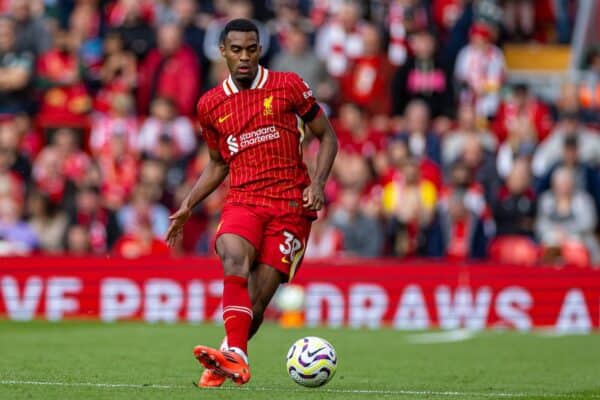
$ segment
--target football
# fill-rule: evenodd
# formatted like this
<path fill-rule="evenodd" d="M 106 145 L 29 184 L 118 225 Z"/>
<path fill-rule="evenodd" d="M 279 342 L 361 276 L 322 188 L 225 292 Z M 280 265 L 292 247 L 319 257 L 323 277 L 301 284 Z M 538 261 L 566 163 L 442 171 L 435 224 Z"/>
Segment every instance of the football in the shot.
<path fill-rule="evenodd" d="M 291 347 L 288 352 L 286 365 L 289 376 L 297 383 L 303 386 L 310 387 L 319 387 L 329 382 L 336 372 L 337 366 L 337 356 L 334 347 L 327 341 L 319 337 L 309 336 L 297 340 Z"/>

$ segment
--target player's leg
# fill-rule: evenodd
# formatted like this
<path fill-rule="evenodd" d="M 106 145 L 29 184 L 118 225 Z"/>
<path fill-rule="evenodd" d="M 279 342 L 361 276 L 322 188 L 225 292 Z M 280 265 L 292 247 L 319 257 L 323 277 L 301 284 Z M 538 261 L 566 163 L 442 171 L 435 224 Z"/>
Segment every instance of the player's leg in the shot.
<path fill-rule="evenodd" d="M 265 264 L 258 264 L 251 270 L 248 283 L 249 287 L 249 293 L 253 308 L 253 317 L 248 336 L 248 341 L 257 332 L 263 320 L 263 314 L 280 284 L 286 280 L 286 276 L 279 271 L 270 267 Z M 219 387 L 225 382 L 226 376 L 214 370 L 206 369 L 202 374 L 200 379 L 199 386 L 204 387 Z M 227 338 L 226 336 L 221 343 L 220 350 L 224 351 L 229 349 Z"/>
<path fill-rule="evenodd" d="M 256 266 L 251 272 L 249 283 L 254 315 L 250 331 L 250 338 L 256 333 L 262 323 L 264 311 L 270 302 L 280 284 L 289 281 L 296 273 L 302 261 L 308 236 L 310 231 L 311 221 L 301 216 L 293 215 L 284 215 L 270 220 L 266 225 L 261 248 L 257 256 Z"/>
<path fill-rule="evenodd" d="M 223 317 L 229 348 L 242 352 L 246 358 L 248 334 L 253 317 L 252 306 L 248 289 L 248 280 L 252 264 L 256 256 L 256 250 L 250 242 L 234 234 L 221 234 L 217 240 L 216 247 L 217 253 L 221 259 L 224 271 L 223 304 Z"/>
<path fill-rule="evenodd" d="M 223 317 L 227 341 L 227 349 L 219 350 L 201 345 L 195 347 L 194 353 L 202 365 L 209 370 L 233 379 L 237 384 L 246 383 L 250 378 L 247 355 L 247 344 L 252 318 L 252 308 L 248 288 L 248 278 L 257 253 L 256 249 L 260 248 L 264 222 L 262 217 L 254 211 L 244 207 L 230 206 L 224 208 L 220 227 L 217 233 L 216 246 L 216 251 L 221 260 L 224 272 L 223 286 Z M 219 386 L 224 379 L 211 379 L 210 384 L 204 385 L 203 380 L 207 377 L 216 378 L 215 374 L 205 371 L 200 382 L 202 386 Z"/>
<path fill-rule="evenodd" d="M 263 321 L 264 312 L 277 290 L 280 284 L 287 281 L 287 276 L 280 271 L 263 263 L 258 263 L 256 267 L 251 270 L 249 280 L 249 288 L 250 296 L 253 307 L 253 318 L 249 333 L 250 339 L 258 330 Z"/>
<path fill-rule="evenodd" d="M 235 234 L 224 233 L 219 236 L 216 243 L 217 253 L 221 260 L 224 272 L 223 287 L 223 317 L 227 341 L 227 350 L 219 350 L 200 345 L 194 349 L 194 354 L 207 370 L 213 371 L 203 373 L 200 380 L 200 386 L 220 386 L 224 381 L 223 377 L 229 377 L 239 384 L 246 383 L 250 378 L 247 354 L 247 344 L 252 318 L 252 308 L 248 288 L 248 280 L 251 266 L 256 255 L 255 247 L 247 240 Z"/>

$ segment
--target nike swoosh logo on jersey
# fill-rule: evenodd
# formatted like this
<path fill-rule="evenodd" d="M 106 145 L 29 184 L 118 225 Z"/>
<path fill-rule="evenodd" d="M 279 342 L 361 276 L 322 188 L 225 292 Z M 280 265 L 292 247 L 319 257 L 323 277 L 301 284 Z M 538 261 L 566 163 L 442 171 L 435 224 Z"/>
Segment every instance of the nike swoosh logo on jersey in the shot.
<path fill-rule="evenodd" d="M 218 122 L 221 123 L 225 122 L 233 113 L 230 113 L 222 117 L 220 117 L 218 118 Z"/>

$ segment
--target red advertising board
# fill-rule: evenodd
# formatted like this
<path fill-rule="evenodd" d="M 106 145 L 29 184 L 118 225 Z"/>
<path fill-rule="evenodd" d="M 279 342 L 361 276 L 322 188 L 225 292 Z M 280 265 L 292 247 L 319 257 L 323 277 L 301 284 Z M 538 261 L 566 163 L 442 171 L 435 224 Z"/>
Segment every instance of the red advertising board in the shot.
<path fill-rule="evenodd" d="M 445 329 L 466 328 L 475 330 L 493 327 L 527 330 L 537 327 L 549 327 L 568 332 L 587 332 L 600 327 L 600 271 L 591 269 L 503 266 L 484 264 L 454 264 L 420 261 L 412 263 L 386 259 L 306 261 L 294 282 L 304 287 L 305 322 L 309 325 L 371 327 L 390 326 L 399 329 L 422 329 L 438 327 Z M 183 258 L 130 260 L 110 258 L 41 258 L 0 258 L 0 316 L 13 320 L 87 318 L 115 321 L 126 319 L 141 319 L 151 322 L 202 321 L 221 320 L 220 301 L 222 289 L 222 273 L 217 260 L 212 258 Z"/>

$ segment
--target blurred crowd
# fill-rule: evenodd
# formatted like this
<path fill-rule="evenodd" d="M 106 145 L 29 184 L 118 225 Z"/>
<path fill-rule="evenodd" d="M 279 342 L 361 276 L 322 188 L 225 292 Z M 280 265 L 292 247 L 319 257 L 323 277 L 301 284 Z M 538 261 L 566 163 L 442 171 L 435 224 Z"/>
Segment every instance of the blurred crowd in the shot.
<path fill-rule="evenodd" d="M 465 260 L 490 257 L 504 261 L 533 264 L 539 261 L 584 264 L 600 260 L 597 214 L 600 206 L 600 51 L 590 48 L 581 81 L 564 83 L 558 100 L 539 99 L 525 83 L 507 84 L 502 42 L 570 43 L 576 2 L 565 0 L 349 0 L 274 0 L 263 2 L 244 0 L 0 0 L 0 254 L 52 254 L 141 256 L 170 253 L 163 240 L 169 218 L 207 163 L 209 153 L 199 134 L 194 112 L 198 97 L 227 76 L 228 71 L 218 51 L 218 36 L 225 23 L 232 18 L 251 18 L 258 24 L 262 49 L 261 63 L 271 69 L 296 71 L 310 84 L 319 102 L 331 118 L 340 142 L 340 152 L 326 188 L 327 205 L 316 220 L 305 257 L 361 256 L 432 257 Z M 213 193 L 196 211 L 185 228 L 184 241 L 178 253 L 210 254 L 226 186 Z M 307 138 L 303 151 L 309 166 L 314 166 L 319 142 Z"/>

